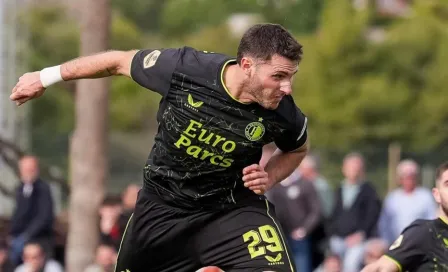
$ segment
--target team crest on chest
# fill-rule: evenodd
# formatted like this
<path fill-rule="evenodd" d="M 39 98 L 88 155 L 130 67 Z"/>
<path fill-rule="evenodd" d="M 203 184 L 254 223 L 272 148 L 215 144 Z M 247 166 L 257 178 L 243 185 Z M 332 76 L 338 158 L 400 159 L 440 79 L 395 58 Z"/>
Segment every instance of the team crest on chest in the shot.
<path fill-rule="evenodd" d="M 245 135 L 248 140 L 252 141 L 256 141 L 262 138 L 265 132 L 265 128 L 263 124 L 260 122 L 252 122 L 248 124 L 245 129 Z"/>

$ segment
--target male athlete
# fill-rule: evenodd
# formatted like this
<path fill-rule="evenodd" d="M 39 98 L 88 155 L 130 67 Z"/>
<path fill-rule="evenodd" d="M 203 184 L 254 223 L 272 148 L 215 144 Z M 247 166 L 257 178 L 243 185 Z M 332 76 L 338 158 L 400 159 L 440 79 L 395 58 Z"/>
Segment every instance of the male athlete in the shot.
<path fill-rule="evenodd" d="M 399 271 L 420 272 L 429 272 L 433 271 L 442 272 L 448 272 L 448 162 L 446 162 L 437 169 L 436 176 L 436 185 L 433 191 L 434 197 L 439 206 L 439 218 L 434 220 L 416 220 L 410 226 L 406 228 L 394 243 L 390 247 L 388 252 L 375 263 L 366 267 L 362 272 L 395 272 Z"/>
<path fill-rule="evenodd" d="M 307 153 L 307 118 L 295 105 L 291 95 L 293 78 L 302 56 L 302 47 L 283 27 L 273 24 L 260 24 L 252 27 L 242 36 L 236 59 L 221 54 L 199 51 L 189 47 L 125 52 L 115 51 L 80 58 L 21 77 L 10 98 L 19 105 L 42 95 L 48 86 L 59 81 L 122 75 L 130 77 L 143 87 L 159 93 L 162 97 L 157 117 L 159 127 L 155 142 L 144 169 L 144 185 L 139 195 L 135 211 L 128 224 L 118 257 L 116 272 L 193 271 L 206 266 L 217 266 L 226 271 L 294 271 L 292 260 L 272 207 L 263 196 L 265 192 L 292 173 Z M 273 141 L 279 148 L 264 167 L 259 166 L 263 146 Z"/>

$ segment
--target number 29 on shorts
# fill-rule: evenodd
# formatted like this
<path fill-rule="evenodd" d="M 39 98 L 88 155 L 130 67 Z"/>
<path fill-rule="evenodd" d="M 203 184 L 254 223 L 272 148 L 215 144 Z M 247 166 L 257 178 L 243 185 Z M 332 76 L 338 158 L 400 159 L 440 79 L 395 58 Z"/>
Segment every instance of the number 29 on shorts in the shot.
<path fill-rule="evenodd" d="M 284 250 L 284 249 L 278 235 L 277 230 L 273 227 L 269 225 L 259 226 L 258 230 L 251 230 L 247 232 L 243 235 L 243 239 L 245 243 L 249 243 L 247 247 L 250 255 L 252 259 L 266 254 L 268 251 L 272 253 L 280 252 Z M 266 245 L 260 245 L 263 241 Z"/>

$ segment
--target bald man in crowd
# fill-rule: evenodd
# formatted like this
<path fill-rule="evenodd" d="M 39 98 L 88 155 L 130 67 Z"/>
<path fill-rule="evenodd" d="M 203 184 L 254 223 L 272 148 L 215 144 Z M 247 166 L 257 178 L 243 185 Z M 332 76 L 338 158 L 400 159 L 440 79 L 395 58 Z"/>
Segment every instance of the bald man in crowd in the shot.
<path fill-rule="evenodd" d="M 400 162 L 397 168 L 397 177 L 400 187 L 389 193 L 385 198 L 379 222 L 379 228 L 380 236 L 390 244 L 394 241 L 407 226 L 417 219 L 432 219 L 436 218 L 437 206 L 433 198 L 431 191 L 427 188 L 420 186 L 420 166 L 413 160 L 407 159 Z"/>
<path fill-rule="evenodd" d="M 10 256 L 13 263 L 16 267 L 21 261 L 21 257 L 23 249 L 26 243 L 33 242 L 38 242 L 43 246 L 47 256 L 52 256 L 52 245 L 53 233 L 52 229 L 54 217 L 53 208 L 53 201 L 49 185 L 39 178 L 39 163 L 37 158 L 33 156 L 23 156 L 19 162 L 19 167 L 21 183 L 16 192 L 16 206 L 11 221 L 11 228 L 10 232 L 11 238 L 11 252 Z"/>

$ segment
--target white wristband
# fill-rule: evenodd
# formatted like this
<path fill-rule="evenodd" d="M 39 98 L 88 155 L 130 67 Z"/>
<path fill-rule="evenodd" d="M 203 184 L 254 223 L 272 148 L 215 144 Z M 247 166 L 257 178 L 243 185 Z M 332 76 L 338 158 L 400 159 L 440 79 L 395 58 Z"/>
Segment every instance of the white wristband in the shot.
<path fill-rule="evenodd" d="M 51 85 L 61 81 L 63 81 L 62 76 L 60 70 L 61 65 L 57 65 L 59 66 L 56 66 L 45 68 L 44 69 L 40 71 L 40 79 L 44 88 L 46 88 Z"/>

